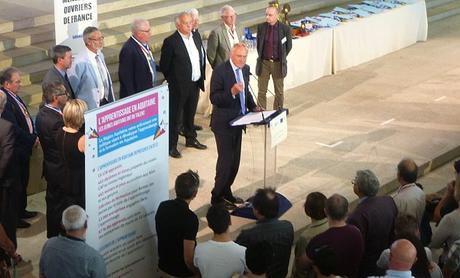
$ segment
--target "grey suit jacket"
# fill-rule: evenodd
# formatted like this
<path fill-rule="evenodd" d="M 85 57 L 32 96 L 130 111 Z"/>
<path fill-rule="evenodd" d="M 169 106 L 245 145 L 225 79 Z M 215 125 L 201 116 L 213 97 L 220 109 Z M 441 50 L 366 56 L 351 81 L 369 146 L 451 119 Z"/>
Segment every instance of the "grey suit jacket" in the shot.
<path fill-rule="evenodd" d="M 71 98 L 75 98 L 75 97 L 72 92 L 73 92 L 71 88 L 69 87 L 71 86 L 65 79 L 54 65 L 53 65 L 45 75 L 42 81 L 42 91 L 44 92 L 47 85 L 51 83 L 58 82 L 62 83 L 65 87 L 67 92 Z"/>
<path fill-rule="evenodd" d="M 278 26 L 279 44 L 279 54 L 281 65 L 282 76 L 286 78 L 287 72 L 287 60 L 286 58 L 290 51 L 292 47 L 292 38 L 291 31 L 290 27 L 278 21 L 279 27 Z M 261 70 L 262 58 L 264 46 L 264 39 L 266 31 L 268 27 L 268 23 L 264 22 L 266 23 L 259 24 L 257 28 L 257 51 L 259 56 L 257 60 L 256 69 L 256 73 L 258 76 L 261 74 Z"/>
<path fill-rule="evenodd" d="M 95 71 L 92 65 L 86 49 L 80 53 L 76 56 L 72 67 L 68 70 L 68 74 L 72 88 L 74 89 L 75 97 L 82 100 L 86 102 L 88 106 L 88 110 L 96 108 L 100 106 L 100 97 L 98 85 L 97 76 Z M 109 91 L 109 102 L 115 100 L 113 90 L 112 81 L 109 73 L 109 76 L 108 74 L 110 90 Z M 99 52 L 101 58 L 105 66 L 105 59 L 103 53 Z M 108 70 L 106 66 L 107 72 Z"/>
<path fill-rule="evenodd" d="M 232 47 L 228 38 L 227 32 L 224 23 L 221 23 L 219 26 L 212 30 L 208 38 L 207 47 L 207 57 L 210 64 L 213 69 L 218 65 L 225 62 L 229 59 L 229 54 Z M 237 37 L 240 33 L 237 27 L 236 28 Z"/>

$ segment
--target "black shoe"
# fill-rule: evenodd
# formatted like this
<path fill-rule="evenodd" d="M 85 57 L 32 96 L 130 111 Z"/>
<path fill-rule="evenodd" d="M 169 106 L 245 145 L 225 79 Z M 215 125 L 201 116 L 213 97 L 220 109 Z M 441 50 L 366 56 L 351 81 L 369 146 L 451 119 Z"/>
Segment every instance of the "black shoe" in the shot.
<path fill-rule="evenodd" d="M 169 151 L 169 156 L 173 157 L 174 158 L 180 158 L 182 157 L 181 153 L 176 149 L 178 148 L 174 148 Z"/>
<path fill-rule="evenodd" d="M 234 204 L 244 204 L 245 202 L 242 198 L 234 196 L 231 196 L 231 197 L 224 199 L 228 202 L 230 202 Z"/>
<path fill-rule="evenodd" d="M 207 146 L 203 144 L 201 144 L 197 139 L 193 139 L 191 140 L 187 140 L 186 143 L 186 147 L 191 147 L 201 150 L 207 149 Z"/>
<path fill-rule="evenodd" d="M 25 210 L 21 217 L 21 219 L 27 219 L 32 218 L 37 216 L 39 214 L 35 211 L 29 211 Z"/>
<path fill-rule="evenodd" d="M 228 201 L 224 199 L 226 201 L 223 204 L 225 209 L 229 211 L 232 211 L 236 209 L 238 207 L 235 204 Z"/>
<path fill-rule="evenodd" d="M 202 126 L 198 125 L 195 125 L 193 126 L 194 130 L 198 131 L 203 129 Z"/>
<path fill-rule="evenodd" d="M 17 225 L 16 227 L 20 229 L 27 228 L 28 228 L 32 225 L 31 224 L 22 219 L 20 219 L 17 221 Z"/>

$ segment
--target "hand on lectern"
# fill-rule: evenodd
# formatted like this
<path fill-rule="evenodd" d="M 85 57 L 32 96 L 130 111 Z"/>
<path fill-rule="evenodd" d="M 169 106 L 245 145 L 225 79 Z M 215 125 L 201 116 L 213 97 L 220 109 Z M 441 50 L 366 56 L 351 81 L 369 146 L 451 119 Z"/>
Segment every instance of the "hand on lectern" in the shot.
<path fill-rule="evenodd" d="M 253 112 L 261 112 L 265 110 L 261 107 L 259 106 L 256 106 L 253 110 Z"/>
<path fill-rule="evenodd" d="M 241 83 L 236 83 L 232 86 L 231 90 L 231 94 L 234 96 L 235 96 L 241 92 L 244 92 L 244 87 L 243 83 L 239 82 Z"/>

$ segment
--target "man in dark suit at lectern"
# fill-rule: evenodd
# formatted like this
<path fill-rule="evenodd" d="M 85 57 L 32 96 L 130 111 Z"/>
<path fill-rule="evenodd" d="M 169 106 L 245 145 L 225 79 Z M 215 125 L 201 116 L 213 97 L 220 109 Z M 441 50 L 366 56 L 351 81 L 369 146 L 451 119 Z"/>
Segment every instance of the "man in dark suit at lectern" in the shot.
<path fill-rule="evenodd" d="M 215 185 L 212 191 L 211 203 L 214 204 L 225 202 L 227 206 L 237 203 L 242 203 L 242 200 L 232 194 L 231 187 L 234 181 L 238 171 L 240 161 L 241 149 L 242 131 L 244 127 L 233 127 L 229 124 L 232 120 L 253 110 L 259 110 L 256 105 L 248 88 L 250 71 L 246 61 L 248 50 L 244 43 L 237 43 L 231 48 L 230 57 L 228 61 L 217 66 L 212 73 L 210 98 L 213 105 L 213 112 L 211 118 L 211 128 L 214 134 L 217 146 L 218 156 L 216 167 Z"/>

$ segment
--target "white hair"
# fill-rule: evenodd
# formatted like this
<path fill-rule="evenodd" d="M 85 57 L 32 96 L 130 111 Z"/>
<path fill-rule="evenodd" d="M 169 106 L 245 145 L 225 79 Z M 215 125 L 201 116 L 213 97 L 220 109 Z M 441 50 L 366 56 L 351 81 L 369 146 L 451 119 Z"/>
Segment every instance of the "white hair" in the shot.
<path fill-rule="evenodd" d="M 84 228 L 86 224 L 87 220 L 87 215 L 84 209 L 77 205 L 73 205 L 65 209 L 62 215 L 62 223 L 66 231 L 75 231 Z"/>
<path fill-rule="evenodd" d="M 189 13 L 191 15 L 192 19 L 198 18 L 199 16 L 199 12 L 196 8 L 192 8 L 188 10 L 187 13 Z"/>
<path fill-rule="evenodd" d="M 228 5 L 224 5 L 220 10 L 220 16 L 224 16 L 226 12 L 231 11 L 234 13 L 235 13 L 235 11 L 233 7 L 227 4 Z"/>
<path fill-rule="evenodd" d="M 131 26 L 131 30 L 133 34 L 134 33 L 140 30 L 142 25 L 147 24 L 149 25 L 149 22 L 147 20 L 143 19 L 136 19 L 132 22 Z"/>

